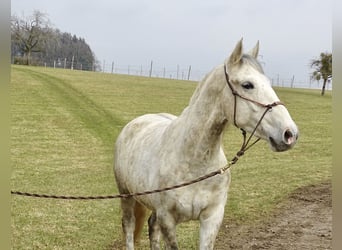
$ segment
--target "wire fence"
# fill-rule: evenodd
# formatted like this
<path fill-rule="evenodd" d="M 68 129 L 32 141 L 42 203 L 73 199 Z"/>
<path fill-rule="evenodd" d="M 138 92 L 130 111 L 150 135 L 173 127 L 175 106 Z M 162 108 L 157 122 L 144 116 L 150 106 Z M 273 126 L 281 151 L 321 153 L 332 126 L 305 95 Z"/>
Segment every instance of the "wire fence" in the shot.
<path fill-rule="evenodd" d="M 135 64 L 126 65 L 118 64 L 113 61 L 109 62 L 104 61 L 100 62 L 84 63 L 77 62 L 72 59 L 63 58 L 65 59 L 58 59 L 48 62 L 43 62 L 35 61 L 35 65 L 38 66 L 76 70 L 88 70 L 112 74 L 120 74 L 147 77 L 153 77 L 179 80 L 200 81 L 209 72 L 207 71 L 194 68 L 190 65 L 184 65 L 178 64 L 171 67 L 158 64 L 152 61 L 144 65 L 133 65 Z M 290 78 L 282 77 L 278 74 L 270 78 L 272 86 L 280 87 L 297 88 L 318 89 L 322 88 L 323 81 L 314 81 L 308 75 L 307 80 L 297 80 L 294 75 Z M 332 79 L 328 79 L 326 86 L 326 90 L 332 90 Z M 12 59 L 12 64 L 16 61 Z"/>
<path fill-rule="evenodd" d="M 280 87 L 295 88 L 314 89 L 321 89 L 323 84 L 323 80 L 318 81 L 314 80 L 309 76 L 308 76 L 306 81 L 300 80 L 295 80 L 294 76 L 291 78 L 282 78 L 278 75 L 270 79 L 271 81 L 271 85 L 274 87 Z M 332 80 L 331 78 L 327 81 L 325 90 L 332 90 Z"/>
<path fill-rule="evenodd" d="M 59 68 L 69 69 L 74 70 L 88 70 L 106 73 L 117 74 L 133 75 L 137 76 L 154 77 L 173 79 L 183 80 L 198 81 L 203 78 L 207 71 L 204 71 L 193 69 L 191 65 L 183 66 L 185 65 L 178 64 L 172 67 L 168 67 L 157 64 L 151 61 L 147 64 L 135 65 L 127 65 L 117 64 L 114 62 L 108 62 L 104 61 L 100 62 L 82 63 L 75 61 L 72 59 L 66 58 L 62 59 L 58 58 L 58 59 L 51 61 L 40 61 L 35 59 L 31 61 L 31 65 L 46 67 Z M 24 64 L 14 58 L 12 58 L 12 64 Z"/>
<path fill-rule="evenodd" d="M 138 65 L 124 65 L 116 64 L 115 62 L 111 62 L 107 63 L 103 60 L 101 67 L 101 71 L 105 73 L 134 75 L 137 76 L 154 77 L 172 79 L 183 80 L 198 81 L 202 79 L 207 72 L 201 70 L 195 69 L 190 65 L 183 65 L 179 64 L 172 66 L 168 66 L 161 65 L 151 61 L 147 64 L 143 65 L 144 64 Z"/>

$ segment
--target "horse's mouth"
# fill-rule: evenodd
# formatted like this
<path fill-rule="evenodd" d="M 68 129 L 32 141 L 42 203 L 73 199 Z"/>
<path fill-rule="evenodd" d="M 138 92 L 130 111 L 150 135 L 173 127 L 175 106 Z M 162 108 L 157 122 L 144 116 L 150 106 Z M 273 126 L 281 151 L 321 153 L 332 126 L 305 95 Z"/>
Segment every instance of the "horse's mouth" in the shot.
<path fill-rule="evenodd" d="M 287 150 L 293 147 L 293 144 L 287 144 L 283 142 L 278 143 L 273 139 L 275 138 L 269 137 L 269 141 L 272 149 L 273 150 L 277 152 L 282 152 Z"/>

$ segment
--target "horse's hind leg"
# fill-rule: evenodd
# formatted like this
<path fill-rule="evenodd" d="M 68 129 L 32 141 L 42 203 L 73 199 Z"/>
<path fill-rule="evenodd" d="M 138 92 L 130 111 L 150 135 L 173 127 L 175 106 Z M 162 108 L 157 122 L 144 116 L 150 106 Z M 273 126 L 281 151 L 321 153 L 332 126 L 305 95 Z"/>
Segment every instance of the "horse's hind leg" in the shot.
<path fill-rule="evenodd" d="M 140 239 L 141 233 L 143 229 L 144 224 L 146 215 L 146 209 L 143 205 L 138 202 L 135 203 L 134 211 L 135 223 L 134 238 L 134 242 L 137 243 L 138 243 L 139 239 Z"/>
<path fill-rule="evenodd" d="M 122 200 L 121 198 L 122 218 L 122 226 L 126 244 L 126 249 L 129 250 L 133 250 L 134 248 L 134 241 L 135 221 L 135 214 L 134 216 L 135 211 L 135 207 L 136 201 L 132 198 L 123 198 Z"/>
<path fill-rule="evenodd" d="M 153 250 L 159 250 L 160 248 L 160 228 L 158 222 L 157 224 L 157 219 L 156 214 L 154 211 L 149 218 L 148 223 L 149 227 L 149 231 L 150 247 Z"/>

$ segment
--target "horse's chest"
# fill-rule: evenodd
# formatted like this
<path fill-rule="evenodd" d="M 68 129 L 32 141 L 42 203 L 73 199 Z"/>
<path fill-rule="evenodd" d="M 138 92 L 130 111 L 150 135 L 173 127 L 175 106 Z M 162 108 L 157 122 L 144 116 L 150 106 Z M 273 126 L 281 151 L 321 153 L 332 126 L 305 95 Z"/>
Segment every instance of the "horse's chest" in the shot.
<path fill-rule="evenodd" d="M 196 185 L 196 183 L 194 188 L 190 189 L 179 190 L 176 196 L 172 199 L 174 202 L 173 208 L 176 219 L 179 222 L 190 220 L 194 220 L 199 219 L 202 212 L 208 209 L 215 209 L 215 207 L 225 205 L 226 201 L 228 189 L 228 179 L 224 179 L 221 183 L 211 183 L 206 185 L 202 183 L 202 185 Z"/>

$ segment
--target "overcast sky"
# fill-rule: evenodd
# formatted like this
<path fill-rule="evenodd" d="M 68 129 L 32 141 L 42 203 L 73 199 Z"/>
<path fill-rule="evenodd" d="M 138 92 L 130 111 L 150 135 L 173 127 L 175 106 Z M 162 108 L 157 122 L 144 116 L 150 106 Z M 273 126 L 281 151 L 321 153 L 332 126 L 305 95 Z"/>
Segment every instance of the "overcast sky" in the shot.
<path fill-rule="evenodd" d="M 191 65 L 194 73 L 206 73 L 215 66 L 223 62 L 230 53 L 239 39 L 243 37 L 246 51 L 250 50 L 259 39 L 260 43 L 260 59 L 263 63 L 266 74 L 271 78 L 289 79 L 294 75 L 296 81 L 307 81 L 310 71 L 309 62 L 313 57 L 318 57 L 321 52 L 332 52 L 332 0 L 318 0 L 242 0 L 238 1 L 220 0 L 174 0 L 170 1 L 156 0 L 100 0 L 96 1 L 74 0 L 61 0 L 57 1 L 37 0 L 24 1 L 12 0 L 11 5 L 12 13 L 30 15 L 34 9 L 47 13 L 54 27 L 64 32 L 68 32 L 84 38 L 91 48 L 100 62 L 105 61 L 108 66 L 113 60 L 117 66 L 134 65 L 148 65 L 152 59 L 154 64 L 167 69 L 176 68 L 178 63 L 182 68 Z"/>

